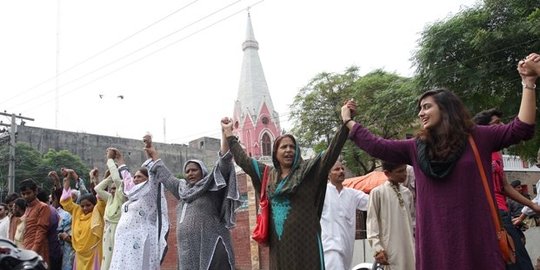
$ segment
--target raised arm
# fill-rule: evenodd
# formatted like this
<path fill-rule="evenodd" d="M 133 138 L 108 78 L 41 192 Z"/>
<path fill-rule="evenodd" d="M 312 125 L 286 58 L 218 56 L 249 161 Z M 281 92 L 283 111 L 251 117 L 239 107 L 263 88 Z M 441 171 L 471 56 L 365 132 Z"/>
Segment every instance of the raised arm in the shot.
<path fill-rule="evenodd" d="M 411 140 L 390 140 L 382 138 L 373 134 L 367 129 L 353 119 L 352 111 L 355 111 L 356 105 L 354 101 L 350 100 L 341 108 L 342 121 L 350 130 L 349 137 L 358 147 L 366 152 L 373 157 L 396 163 L 400 163 L 411 164 L 411 159 L 410 152 L 412 143 Z"/>
<path fill-rule="evenodd" d="M 111 195 L 110 194 L 107 190 L 107 188 L 112 182 L 112 178 L 109 176 L 104 179 L 95 186 L 94 189 L 99 198 L 103 200 L 108 200 Z M 90 171 L 90 174 L 91 178 L 96 177 L 97 179 L 98 171 L 98 170 L 99 169 L 95 168 Z"/>
<path fill-rule="evenodd" d="M 536 115 L 536 81 L 540 73 L 540 54 L 532 53 L 524 59 L 519 62 L 517 68 L 522 80 L 522 97 L 518 117 L 522 122 L 529 124 L 534 124 Z"/>
<path fill-rule="evenodd" d="M 53 183 L 53 186 L 55 190 L 63 188 L 62 187 L 62 182 L 61 184 L 60 179 L 56 171 L 50 171 L 48 174 L 48 176 Z"/>
<path fill-rule="evenodd" d="M 218 167 L 221 173 L 225 178 L 226 181 L 228 181 L 228 177 L 232 169 L 233 171 L 234 169 L 234 165 L 232 161 L 232 153 L 230 153 L 229 148 L 229 147 L 223 126 L 222 126 L 221 147 L 219 155 L 218 163 Z M 225 117 L 221 119 L 221 121 L 222 125 L 225 124 L 232 123 L 232 119 L 228 118 L 229 117 Z"/>
<path fill-rule="evenodd" d="M 76 210 L 80 208 L 81 207 L 72 201 L 70 182 L 71 184 L 71 179 L 72 175 L 69 173 L 64 174 L 66 175 L 63 180 L 63 189 L 62 194 L 60 200 L 60 204 L 62 205 L 63 209 L 70 213 L 73 216 Z"/>
<path fill-rule="evenodd" d="M 125 164 L 125 162 L 122 154 L 118 149 L 114 148 L 108 148 L 107 151 L 107 166 L 109 170 L 110 174 L 110 176 L 116 187 L 117 192 L 121 191 L 122 179 L 118 168 L 115 162 L 116 161 L 120 164 Z"/>
<path fill-rule="evenodd" d="M 152 145 L 147 145 L 149 146 L 144 148 L 147 155 L 154 163 L 151 170 L 149 171 L 153 176 L 155 180 L 163 184 L 167 190 L 173 194 L 180 201 L 179 186 L 181 180 L 176 178 L 159 158 L 159 155 L 157 151 Z"/>
<path fill-rule="evenodd" d="M 233 124 L 231 118 L 226 117 L 221 121 L 222 129 L 222 136 L 226 138 L 226 141 L 237 165 L 243 169 L 245 173 L 249 175 L 252 180 L 254 186 L 257 191 L 260 191 L 261 184 L 261 180 L 254 166 L 257 166 L 261 175 L 264 170 L 265 165 L 251 158 L 245 153 L 237 139 L 233 134 Z"/>

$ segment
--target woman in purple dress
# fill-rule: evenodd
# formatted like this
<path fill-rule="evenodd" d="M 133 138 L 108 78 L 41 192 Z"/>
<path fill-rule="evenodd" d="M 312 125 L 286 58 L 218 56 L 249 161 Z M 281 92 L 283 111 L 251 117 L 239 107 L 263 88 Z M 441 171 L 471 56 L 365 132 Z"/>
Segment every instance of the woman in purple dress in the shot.
<path fill-rule="evenodd" d="M 420 98 L 418 103 L 419 117 L 422 128 L 414 138 L 405 140 L 388 140 L 374 135 L 360 124 L 350 120 L 352 116 L 350 112 L 357 105 L 350 100 L 342 109 L 342 119 L 351 130 L 349 136 L 354 143 L 373 157 L 396 163 L 406 163 L 413 166 L 416 179 L 417 204 L 416 213 L 416 270 L 444 269 L 459 269 L 463 270 L 484 269 L 505 269 L 505 264 L 498 246 L 494 225 L 491 221 L 490 210 L 483 188 L 482 182 L 468 138 L 471 135 L 478 147 L 484 168 L 491 184 L 491 153 L 532 137 L 534 132 L 536 100 L 534 83 L 539 75 L 532 66 L 537 65 L 540 60 L 540 55 L 532 54 L 518 64 L 518 69 L 523 84 L 521 104 L 517 117 L 508 124 L 492 126 L 476 126 L 461 100 L 453 93 L 445 89 L 436 89 L 425 92 Z"/>

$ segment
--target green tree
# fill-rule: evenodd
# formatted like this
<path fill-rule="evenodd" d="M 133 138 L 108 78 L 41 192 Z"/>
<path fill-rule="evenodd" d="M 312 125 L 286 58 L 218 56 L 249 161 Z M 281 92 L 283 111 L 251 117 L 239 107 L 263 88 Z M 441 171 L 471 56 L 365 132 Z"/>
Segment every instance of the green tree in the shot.
<path fill-rule="evenodd" d="M 358 114 L 356 118 L 364 125 L 383 137 L 403 137 L 414 121 L 413 104 L 417 94 L 414 90 L 414 84 L 411 79 L 403 78 L 397 75 L 378 70 L 361 77 L 358 73 L 358 67 L 350 67 L 343 74 L 329 73 L 321 73 L 316 76 L 304 87 L 297 94 L 291 107 L 291 118 L 293 122 L 293 132 L 296 136 L 300 145 L 307 147 L 312 147 L 317 153 L 325 148 L 336 131 L 337 127 L 341 125 L 340 114 L 340 109 L 344 101 L 351 98 L 356 100 L 358 107 Z M 376 169 L 376 161 L 351 143 L 347 142 L 343 150 L 343 156 L 348 168 L 355 174 L 364 174 Z"/>
<path fill-rule="evenodd" d="M 87 179 L 90 170 L 82 161 L 79 156 L 75 155 L 67 150 L 63 150 L 57 151 L 53 149 L 49 149 L 49 151 L 43 155 L 42 161 L 42 165 L 39 169 L 40 173 L 47 175 L 48 172 L 54 170 L 60 175 L 60 168 L 69 168 L 74 170 L 82 179 Z"/>
<path fill-rule="evenodd" d="M 18 184 L 23 180 L 30 178 L 34 179 L 37 183 L 44 177 L 37 170 L 41 165 L 41 157 L 40 153 L 27 144 L 23 143 L 18 143 L 15 148 L 15 190 L 18 191 Z M 9 147 L 7 144 L 0 147 L 0 168 L 1 184 L 3 189 L 7 191 L 7 186 L 9 159 Z"/>
<path fill-rule="evenodd" d="M 345 101 L 352 96 L 353 86 L 359 76 L 357 67 L 349 67 L 343 74 L 329 73 L 321 73 L 317 75 L 309 82 L 307 86 L 303 87 L 295 97 L 291 109 L 290 117 L 293 121 L 292 133 L 296 135 L 299 144 L 305 147 L 313 147 L 315 151 L 319 152 L 326 148 L 336 130 L 336 128 L 341 123 L 339 110 Z"/>
<path fill-rule="evenodd" d="M 509 119 L 515 116 L 518 109 L 521 96 L 521 89 L 520 78 L 516 70 L 517 62 L 531 52 L 536 51 L 540 48 L 540 0 L 485 0 L 482 4 L 470 9 L 462 11 L 457 15 L 429 26 L 423 32 L 419 44 L 419 49 L 415 54 L 413 59 L 417 68 L 417 77 L 420 88 L 447 87 L 459 95 L 470 110 L 472 114 L 488 108 L 496 107 L 502 110 Z M 512 149 L 517 153 L 527 158 L 535 157 L 540 140 L 537 135 L 536 138 Z"/>
<path fill-rule="evenodd" d="M 357 103 L 358 111 L 357 115 L 355 119 L 372 132 L 384 138 L 395 139 L 405 138 L 406 134 L 412 133 L 416 123 L 416 101 L 418 94 L 416 85 L 412 79 L 401 77 L 396 74 L 386 72 L 382 70 L 376 70 L 358 79 L 355 83 L 353 95 Z M 378 161 L 364 152 L 360 150 L 349 141 L 344 149 L 344 158 L 347 163 L 347 167 L 357 174 L 364 174 L 372 171 L 378 166 Z"/>

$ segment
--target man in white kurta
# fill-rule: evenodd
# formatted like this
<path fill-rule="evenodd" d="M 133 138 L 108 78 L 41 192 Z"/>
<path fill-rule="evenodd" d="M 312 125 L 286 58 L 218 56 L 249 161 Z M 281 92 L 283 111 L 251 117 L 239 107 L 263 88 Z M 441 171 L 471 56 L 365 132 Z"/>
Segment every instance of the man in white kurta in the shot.
<path fill-rule="evenodd" d="M 383 162 L 383 169 L 386 175 L 389 179 L 381 185 L 375 188 L 370 192 L 370 196 L 367 219 L 367 237 L 375 253 L 375 261 L 386 264 L 384 269 L 415 269 L 415 262 L 414 245 L 411 215 L 411 211 L 413 199 L 412 194 L 409 189 L 401 185 L 406 180 L 406 166 Z"/>
<path fill-rule="evenodd" d="M 6 204 L 2 203 L 0 205 L 0 238 L 8 239 L 8 232 L 9 228 L 10 218 L 8 215 L 8 207 Z"/>
<path fill-rule="evenodd" d="M 329 173 L 329 182 L 327 185 L 326 195 L 321 219 L 322 239 L 324 254 L 325 266 L 327 270 L 337 270 L 350 269 L 352 260 L 355 236 L 356 222 L 356 209 L 366 211 L 369 199 L 368 195 L 361 191 L 349 188 L 343 187 L 342 183 L 345 179 L 344 168 L 341 162 L 338 160 Z"/>

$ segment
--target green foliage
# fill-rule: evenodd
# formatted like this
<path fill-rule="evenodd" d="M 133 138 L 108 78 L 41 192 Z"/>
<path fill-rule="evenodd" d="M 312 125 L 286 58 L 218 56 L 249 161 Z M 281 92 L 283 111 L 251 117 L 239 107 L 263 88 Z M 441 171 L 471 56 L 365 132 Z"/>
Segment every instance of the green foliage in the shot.
<path fill-rule="evenodd" d="M 15 152 L 16 150 L 15 169 L 15 190 L 18 190 L 18 185 L 21 181 L 26 179 L 31 178 L 38 182 L 41 176 L 35 169 L 39 167 L 41 163 L 40 153 L 38 152 L 29 145 L 27 144 L 21 143 L 16 145 Z M 1 186 L 6 189 L 8 185 L 7 183 L 9 167 L 9 147 L 7 144 L 0 147 L 0 164 L 2 164 L 0 168 L 0 174 L 2 183 Z"/>
<path fill-rule="evenodd" d="M 18 183 L 25 179 L 32 178 L 41 187 L 48 190 L 52 187 L 52 183 L 48 179 L 47 175 L 49 171 L 54 170 L 60 175 L 60 168 L 63 167 L 74 169 L 83 179 L 88 174 L 89 170 L 83 163 L 79 157 L 66 150 L 57 151 L 50 150 L 42 156 L 37 150 L 33 149 L 30 145 L 23 143 L 16 144 L 15 183 L 15 190 L 18 191 Z M 9 148 L 7 144 L 0 147 L 0 189 L 7 189 L 8 168 L 9 158 Z"/>
<path fill-rule="evenodd" d="M 414 90 L 415 84 L 411 79 L 401 77 L 395 74 L 377 70 L 362 77 L 358 73 L 358 67 L 351 67 L 341 74 L 322 73 L 316 76 L 297 94 L 291 107 L 291 118 L 293 122 L 293 132 L 302 146 L 312 147 L 316 153 L 324 150 L 342 122 L 340 118 L 340 109 L 346 99 L 354 98 L 358 106 L 358 115 L 356 119 L 375 133 L 386 138 L 403 138 L 406 131 L 410 130 L 415 118 L 414 111 L 417 94 Z M 343 157 L 349 169 L 356 174 L 363 174 L 373 171 L 376 167 L 375 160 L 348 141 L 343 150 Z"/>
<path fill-rule="evenodd" d="M 312 79 L 307 86 L 303 87 L 295 97 L 291 109 L 291 113 L 290 117 L 293 121 L 292 133 L 296 136 L 299 144 L 304 147 L 314 147 L 316 151 L 324 149 L 331 139 L 340 123 L 340 118 L 339 109 L 345 100 L 350 97 L 353 90 L 353 84 L 359 77 L 357 67 L 349 67 L 343 74 L 325 73 L 319 74 Z"/>
<path fill-rule="evenodd" d="M 39 171 L 46 175 L 49 171 L 56 170 L 60 176 L 60 169 L 64 167 L 72 169 L 82 178 L 87 179 L 90 170 L 82 161 L 79 156 L 73 154 L 67 150 L 63 150 L 57 151 L 53 149 L 49 149 L 49 151 L 43 155 L 42 162 L 42 166 Z"/>
<path fill-rule="evenodd" d="M 532 52 L 537 52 L 540 47 L 540 0 L 485 0 L 484 4 L 464 11 L 446 20 L 437 22 L 425 29 L 419 43 L 419 50 L 415 53 L 414 60 L 417 67 L 417 78 L 420 88 L 425 89 L 436 87 L 446 87 L 457 93 L 468 107 L 472 114 L 488 108 L 496 107 L 502 110 L 508 119 L 515 117 L 519 107 L 521 95 L 520 77 L 516 70 L 516 65 L 520 59 Z M 530 141 L 512 148 L 513 152 L 521 155 L 526 158 L 534 158 L 540 142 L 537 137 Z"/>

